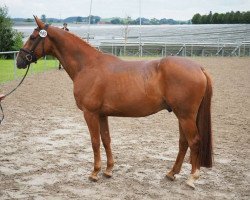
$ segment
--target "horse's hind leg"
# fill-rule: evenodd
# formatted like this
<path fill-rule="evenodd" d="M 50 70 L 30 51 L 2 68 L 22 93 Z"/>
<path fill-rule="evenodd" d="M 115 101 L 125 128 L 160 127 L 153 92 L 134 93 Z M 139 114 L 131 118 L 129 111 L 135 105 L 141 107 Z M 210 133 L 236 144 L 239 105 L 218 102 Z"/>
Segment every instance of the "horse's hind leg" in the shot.
<path fill-rule="evenodd" d="M 106 117 L 100 117 L 100 131 L 102 142 L 106 152 L 107 160 L 107 167 L 104 173 L 105 176 L 109 178 L 112 176 L 112 169 L 114 165 L 114 162 L 112 154 L 111 145 L 111 140 L 109 130 L 108 121 L 108 117 L 104 116 Z"/>
<path fill-rule="evenodd" d="M 188 148 L 188 143 L 184 134 L 182 130 L 182 128 L 180 124 L 179 122 L 179 130 L 180 134 L 179 143 L 179 150 L 178 155 L 177 157 L 174 165 L 170 172 L 165 176 L 171 180 L 175 180 L 175 174 L 178 174 L 180 172 L 182 164 Z"/>
<path fill-rule="evenodd" d="M 198 132 L 198 130 L 196 124 L 196 117 L 188 117 L 190 118 L 180 119 L 179 120 L 180 124 L 183 132 L 186 138 L 191 151 L 191 166 L 192 164 L 191 174 L 189 178 L 186 183 L 188 183 L 186 184 L 194 189 L 195 188 L 194 183 L 195 180 L 199 178 L 200 161 L 199 160 L 199 150 L 200 138 Z"/>

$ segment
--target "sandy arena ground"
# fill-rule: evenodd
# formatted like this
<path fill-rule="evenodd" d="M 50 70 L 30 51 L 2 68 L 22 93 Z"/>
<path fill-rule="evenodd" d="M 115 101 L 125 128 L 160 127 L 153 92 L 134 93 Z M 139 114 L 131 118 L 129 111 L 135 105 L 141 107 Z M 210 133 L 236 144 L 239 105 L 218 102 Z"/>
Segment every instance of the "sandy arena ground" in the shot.
<path fill-rule="evenodd" d="M 178 150 L 178 129 L 176 117 L 171 113 L 164 111 L 145 118 L 109 118 L 115 164 L 113 177 L 109 179 L 105 178 L 100 174 L 100 180 L 95 183 L 88 180 L 89 173 L 92 169 L 92 161 L 93 157 L 89 134 L 81 113 L 75 105 L 72 89 L 72 83 L 65 71 L 54 70 L 42 74 L 29 76 L 17 91 L 2 102 L 5 112 L 5 121 L 0 127 L 0 199 L 103 199 L 193 199 L 250 199 L 250 132 L 249 128 L 250 116 L 250 58 L 192 58 L 198 62 L 203 64 L 213 77 L 214 85 L 214 93 L 212 109 L 214 140 L 214 152 L 215 166 L 211 169 L 202 169 L 200 178 L 196 184 L 196 190 L 192 190 L 184 184 L 190 172 L 190 166 L 187 153 L 181 173 L 173 183 L 165 178 L 166 172 L 173 166 Z M 1 86 L 2 92 L 7 92 L 19 82 L 15 81 Z M 106 165 L 106 158 L 102 147 L 103 169 Z"/>

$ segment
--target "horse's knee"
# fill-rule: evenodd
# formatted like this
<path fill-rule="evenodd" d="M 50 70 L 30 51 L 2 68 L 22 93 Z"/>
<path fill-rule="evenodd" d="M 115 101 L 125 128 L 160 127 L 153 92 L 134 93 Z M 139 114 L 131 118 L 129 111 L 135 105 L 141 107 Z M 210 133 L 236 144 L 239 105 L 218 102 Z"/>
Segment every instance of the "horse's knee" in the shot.
<path fill-rule="evenodd" d="M 92 142 L 92 147 L 94 151 L 98 150 L 100 147 L 100 141 L 98 139 L 94 139 L 93 137 Z"/>

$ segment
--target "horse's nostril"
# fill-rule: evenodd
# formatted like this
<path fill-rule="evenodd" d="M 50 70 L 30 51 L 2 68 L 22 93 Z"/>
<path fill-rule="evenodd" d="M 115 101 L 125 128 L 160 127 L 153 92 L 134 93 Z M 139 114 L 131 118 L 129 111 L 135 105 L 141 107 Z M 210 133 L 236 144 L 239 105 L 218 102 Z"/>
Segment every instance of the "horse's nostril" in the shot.
<path fill-rule="evenodd" d="M 18 58 L 16 62 L 16 66 L 19 68 L 24 68 L 28 65 L 27 64 L 23 59 Z"/>

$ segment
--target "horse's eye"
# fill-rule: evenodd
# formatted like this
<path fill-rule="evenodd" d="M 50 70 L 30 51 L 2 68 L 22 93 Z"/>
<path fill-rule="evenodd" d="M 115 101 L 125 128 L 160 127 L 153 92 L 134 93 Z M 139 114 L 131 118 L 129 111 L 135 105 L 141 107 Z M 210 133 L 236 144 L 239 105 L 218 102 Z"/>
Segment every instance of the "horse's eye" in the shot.
<path fill-rule="evenodd" d="M 32 40 L 34 40 L 36 37 L 33 35 L 31 35 L 30 38 Z"/>

